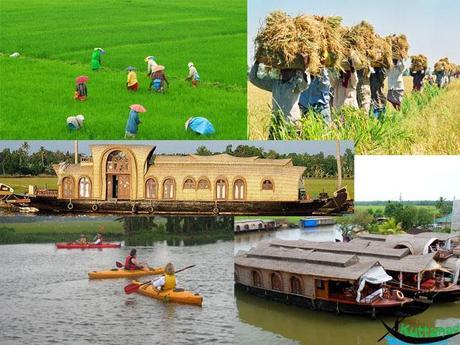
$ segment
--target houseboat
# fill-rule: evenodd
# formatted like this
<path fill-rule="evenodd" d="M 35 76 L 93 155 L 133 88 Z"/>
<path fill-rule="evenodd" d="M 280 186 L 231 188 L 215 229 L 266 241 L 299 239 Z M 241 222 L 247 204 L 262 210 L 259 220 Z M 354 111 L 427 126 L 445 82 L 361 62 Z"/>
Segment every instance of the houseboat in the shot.
<path fill-rule="evenodd" d="M 398 290 L 391 290 L 382 285 L 393 279 L 385 271 L 377 260 L 361 261 L 357 255 L 321 252 L 294 247 L 281 247 L 270 242 L 262 243 L 246 252 L 240 251 L 235 258 L 235 284 L 237 288 L 243 289 L 250 293 L 282 302 L 317 310 L 374 317 L 385 315 L 407 316 L 421 313 L 429 307 L 430 303 L 416 300 L 405 296 Z"/>
<path fill-rule="evenodd" d="M 299 228 L 303 229 L 329 225 L 333 225 L 337 223 L 336 222 L 335 218 L 331 217 L 306 217 L 308 218 L 304 218 L 300 219 L 299 224 Z"/>
<path fill-rule="evenodd" d="M 275 220 L 250 219 L 245 220 L 235 220 L 234 225 L 234 234 L 241 233 L 251 232 L 258 231 L 267 231 L 279 229 L 281 225 Z"/>
<path fill-rule="evenodd" d="M 133 145 L 106 144 L 90 146 L 91 156 L 83 158 L 74 164 L 62 163 L 53 165 L 58 181 L 58 190 L 40 190 L 33 187 L 27 196 L 29 206 L 38 208 L 42 212 L 79 213 L 178 214 L 231 215 L 320 215 L 339 214 L 349 211 L 352 207 L 346 188 L 339 189 L 334 196 L 310 199 L 302 192 L 298 185 L 306 168 L 293 165 L 292 159 L 267 159 L 256 157 L 237 157 L 225 154 L 207 156 L 191 155 L 154 155 L 155 147 L 147 145 Z"/>
<path fill-rule="evenodd" d="M 460 300 L 460 286 L 453 282 L 452 276 L 454 275 L 435 260 L 437 253 L 433 252 L 423 254 L 415 255 L 411 253 L 411 249 L 406 247 L 394 248 L 382 246 L 379 242 L 373 242 L 367 243 L 363 241 L 344 243 L 313 242 L 303 240 L 289 241 L 276 239 L 271 242 L 272 246 L 283 248 L 300 248 L 306 250 L 313 250 L 319 252 L 340 255 L 344 254 L 355 255 L 363 262 L 371 262 L 378 261 L 393 279 L 385 283 L 393 288 L 397 288 L 403 292 L 408 296 L 414 296 L 418 298 L 423 298 L 435 301 L 453 301 Z M 417 250 L 426 247 L 417 242 L 419 246 Z M 410 248 L 416 248 L 415 243 Z"/>

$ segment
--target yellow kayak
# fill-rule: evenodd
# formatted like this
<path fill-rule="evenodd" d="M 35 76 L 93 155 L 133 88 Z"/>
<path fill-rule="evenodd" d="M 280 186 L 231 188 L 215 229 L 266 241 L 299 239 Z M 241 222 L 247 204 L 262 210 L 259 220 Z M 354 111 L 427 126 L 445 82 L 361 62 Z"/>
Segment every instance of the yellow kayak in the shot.
<path fill-rule="evenodd" d="M 171 290 L 159 291 L 153 288 L 152 284 L 148 284 L 140 287 L 137 292 L 143 295 L 166 302 L 171 302 L 183 304 L 188 304 L 202 306 L 203 297 L 197 293 L 194 293 L 180 289 L 175 290 Z M 135 280 L 131 283 L 139 285 L 143 283 Z"/>
<path fill-rule="evenodd" d="M 93 271 L 88 273 L 89 279 L 101 279 L 124 278 L 132 278 L 141 276 L 152 275 L 158 275 L 164 273 L 164 268 L 162 267 L 151 268 L 151 271 L 139 270 L 127 270 L 122 268 L 120 269 L 114 269 L 103 271 Z"/>

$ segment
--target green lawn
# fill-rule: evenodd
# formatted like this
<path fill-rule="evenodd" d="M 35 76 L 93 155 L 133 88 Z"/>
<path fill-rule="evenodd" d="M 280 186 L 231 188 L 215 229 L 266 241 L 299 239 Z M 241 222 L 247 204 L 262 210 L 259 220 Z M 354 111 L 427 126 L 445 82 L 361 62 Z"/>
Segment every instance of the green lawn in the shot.
<path fill-rule="evenodd" d="M 308 194 L 313 197 L 317 195 L 322 192 L 327 192 L 331 197 L 337 189 L 336 183 L 337 183 L 336 179 L 310 179 L 310 178 L 306 180 L 305 187 Z M 349 194 L 349 199 L 354 199 L 354 179 L 344 179 L 342 184 L 347 187 Z"/>
<path fill-rule="evenodd" d="M 28 191 L 28 185 L 35 185 L 41 188 L 47 187 L 50 189 L 57 189 L 57 177 L 53 176 L 47 177 L 4 177 L 0 176 L 0 182 L 8 185 L 14 189 L 16 193 L 23 193 Z"/>
<path fill-rule="evenodd" d="M 365 210 L 372 209 L 375 213 L 375 211 L 379 210 L 383 212 L 385 208 L 385 206 L 383 205 L 355 205 L 355 209 L 360 210 Z M 425 208 L 431 211 L 436 212 L 436 207 L 431 205 L 410 205 L 419 208 Z"/>
<path fill-rule="evenodd" d="M 123 139 L 129 104 L 140 103 L 149 110 L 142 116 L 138 139 L 198 139 L 203 138 L 184 130 L 184 123 L 189 116 L 205 116 L 214 124 L 216 131 L 209 139 L 245 139 L 247 133 L 246 112 L 246 2 L 242 0 L 228 2 L 208 0 L 187 1 L 183 0 L 157 1 L 144 0 L 94 1 L 85 0 L 74 2 L 62 0 L 0 1 L 0 19 L 2 26 L 0 33 L 0 52 L 6 55 L 0 57 L 0 107 L 4 115 L 0 121 L 0 138 L 5 139 Z M 146 89 L 148 80 L 145 74 L 146 64 L 143 60 L 146 55 L 155 55 L 158 63 L 165 65 L 171 84 L 169 91 L 163 95 L 149 93 Z M 77 75 L 89 75 L 87 102 L 73 101 L 74 80 Z M 140 90 L 136 93 L 128 93 L 125 88 L 126 68 L 130 65 L 137 67 Z M 187 64 L 190 60 L 194 62 L 202 79 L 201 85 L 194 90 L 183 80 L 188 71 Z M 94 47 L 103 47 L 108 54 L 103 55 L 103 69 L 97 73 L 90 70 L 90 56 Z M 85 128 L 78 133 L 68 132 L 65 121 L 68 115 L 85 114 Z M 14 51 L 21 52 L 21 57 L 15 60 L 7 56 Z"/>

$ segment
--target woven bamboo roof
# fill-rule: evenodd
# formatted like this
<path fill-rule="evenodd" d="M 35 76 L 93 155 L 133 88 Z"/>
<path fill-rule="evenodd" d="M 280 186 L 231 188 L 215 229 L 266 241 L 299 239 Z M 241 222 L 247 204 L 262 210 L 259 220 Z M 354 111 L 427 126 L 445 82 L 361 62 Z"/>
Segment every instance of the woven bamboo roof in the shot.
<path fill-rule="evenodd" d="M 442 233 L 426 232 L 425 232 L 415 235 L 415 237 L 428 238 L 436 238 L 442 241 L 447 241 L 445 240 L 456 238 L 460 239 L 460 233 Z"/>
<path fill-rule="evenodd" d="M 290 241 L 276 239 L 271 241 L 271 245 L 276 246 L 291 248 L 313 249 L 318 251 L 339 253 L 358 254 L 372 256 L 379 258 L 401 258 L 409 254 L 409 250 L 405 248 L 391 248 L 383 244 L 381 246 L 379 241 L 377 245 L 373 243 L 375 242 L 359 241 L 345 243 L 323 242 L 315 242 L 303 240 Z"/>
<path fill-rule="evenodd" d="M 379 241 L 385 241 L 387 236 L 388 235 L 372 234 L 358 234 L 357 240 L 358 239 L 370 240 Z"/>
<path fill-rule="evenodd" d="M 317 260 L 310 261 L 299 259 L 292 260 L 288 257 L 293 256 L 296 258 L 299 254 L 297 249 L 283 249 L 287 257 L 282 258 L 268 255 L 263 255 L 259 256 L 250 252 L 239 252 L 235 258 L 235 264 L 241 266 L 257 269 L 263 269 L 271 271 L 286 272 L 293 274 L 306 275 L 323 278 L 328 278 L 340 280 L 351 280 L 356 281 L 371 268 L 379 263 L 376 261 L 356 262 L 347 266 L 342 266 L 324 262 L 332 259 L 324 255 L 326 253 L 314 253 Z M 305 255 L 309 256 L 307 253 L 313 251 L 306 251 Z M 342 260 L 346 260 L 346 258 L 338 259 L 338 261 Z M 290 254 L 287 252 L 294 252 L 294 254 Z"/>
<path fill-rule="evenodd" d="M 231 165 L 253 165 L 255 164 L 260 165 L 289 166 L 293 166 L 291 159 L 267 159 L 256 157 L 237 157 L 226 154 L 220 154 L 216 155 L 207 156 L 191 155 L 187 155 L 183 156 L 179 155 L 160 155 L 155 158 L 155 165 L 162 164 L 208 164 Z M 304 170 L 306 168 L 298 167 Z"/>
<path fill-rule="evenodd" d="M 77 175 L 75 174 L 92 176 L 93 174 L 93 167 L 89 165 L 71 164 L 67 164 L 63 165 L 59 164 L 53 164 L 52 166 L 56 173 L 56 174 L 61 175 L 70 174 Z"/>
<path fill-rule="evenodd" d="M 451 273 L 455 273 L 460 266 L 460 258 L 454 257 L 450 257 L 442 263 L 443 266 L 448 269 Z"/>
<path fill-rule="evenodd" d="M 397 260 L 398 259 L 379 258 L 379 263 L 383 266 L 385 270 L 390 271 L 402 272 L 415 273 L 419 273 L 424 271 L 435 266 L 440 266 L 435 263 L 434 259 L 435 253 L 430 253 L 423 255 L 409 255 L 401 259 Z M 373 257 L 358 255 L 360 261 L 368 261 L 372 262 Z"/>

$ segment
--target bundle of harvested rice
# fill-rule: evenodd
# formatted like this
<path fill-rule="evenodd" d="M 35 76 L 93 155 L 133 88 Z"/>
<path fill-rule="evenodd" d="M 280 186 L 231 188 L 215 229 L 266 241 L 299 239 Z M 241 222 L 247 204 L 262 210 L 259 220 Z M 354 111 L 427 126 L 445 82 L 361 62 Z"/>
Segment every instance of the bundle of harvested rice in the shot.
<path fill-rule="evenodd" d="M 323 61 L 327 66 L 336 67 L 344 55 L 344 51 L 339 30 L 341 26 L 341 17 L 318 17 L 303 15 L 292 17 L 281 11 L 275 11 L 267 16 L 265 22 L 259 31 L 255 39 L 255 48 L 256 46 L 255 58 L 259 61 L 273 68 L 282 69 L 288 68 L 301 69 L 308 68 L 310 73 L 315 74 L 319 73 Z M 309 60 L 307 66 L 304 66 L 302 54 L 308 55 Z"/>
<path fill-rule="evenodd" d="M 393 59 L 406 59 L 408 55 L 409 45 L 407 38 L 405 35 L 401 34 L 402 35 L 392 35 L 387 37 L 389 37 L 391 41 L 392 49 Z"/>
<path fill-rule="evenodd" d="M 448 67 L 450 63 L 449 62 L 447 57 L 440 59 L 439 61 L 435 63 L 434 68 L 435 71 L 438 72 L 445 71 L 447 72 Z"/>
<path fill-rule="evenodd" d="M 411 65 L 410 69 L 413 71 L 419 71 L 426 70 L 428 67 L 428 62 L 427 57 L 421 54 L 410 57 L 412 58 L 411 59 Z"/>
<path fill-rule="evenodd" d="M 392 63 L 391 52 L 391 46 L 387 41 L 376 34 L 372 25 L 365 21 L 362 22 L 348 29 L 344 29 L 342 32 L 342 39 L 347 50 L 346 57 L 361 61 L 360 67 L 354 63 L 356 69 L 368 67 L 370 65 L 377 67 L 391 67 Z"/>

